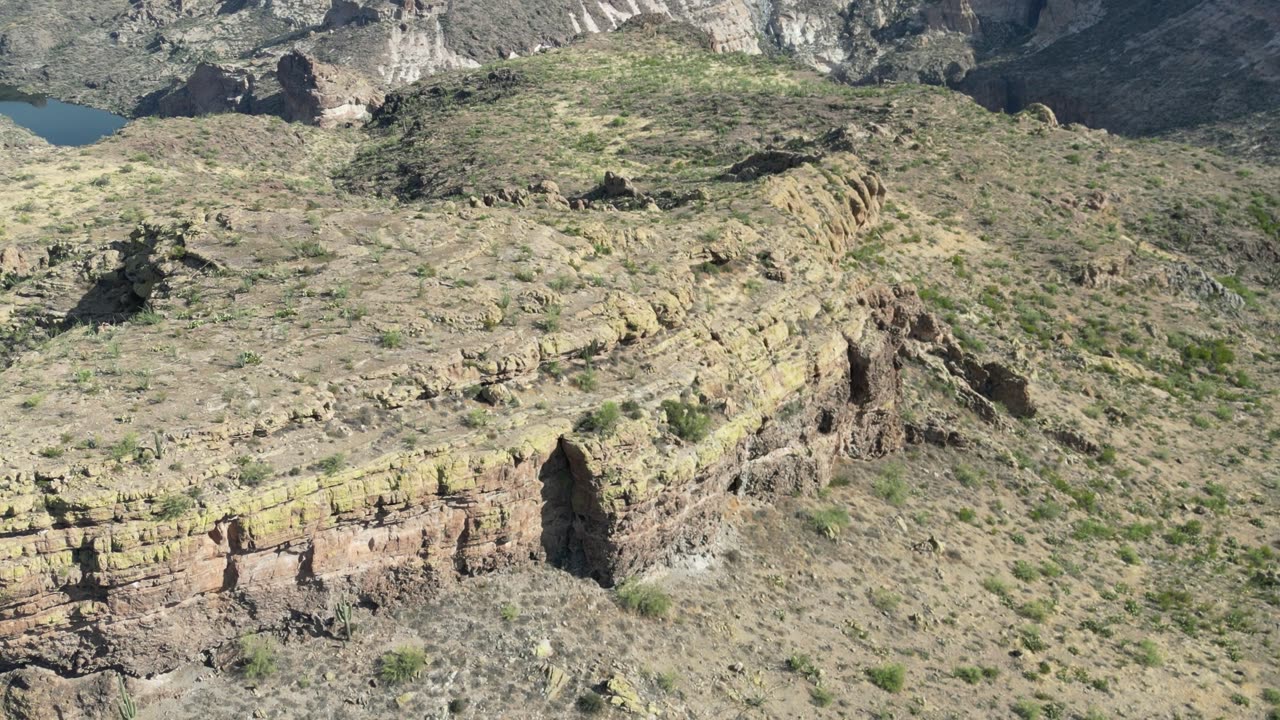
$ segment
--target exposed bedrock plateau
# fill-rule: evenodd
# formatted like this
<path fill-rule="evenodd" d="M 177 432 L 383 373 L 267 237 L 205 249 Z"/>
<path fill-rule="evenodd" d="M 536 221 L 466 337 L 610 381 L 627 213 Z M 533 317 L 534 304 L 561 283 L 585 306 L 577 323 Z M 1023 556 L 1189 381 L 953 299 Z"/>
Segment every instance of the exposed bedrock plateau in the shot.
<path fill-rule="evenodd" d="M 685 228 L 668 238 L 633 229 L 614 234 L 635 257 L 687 258 L 633 292 L 611 291 L 579 311 L 564 309 L 565 327 L 534 340 L 502 325 L 474 337 L 457 351 L 439 347 L 420 358 L 420 365 L 365 368 L 361 375 L 329 382 L 314 398 L 291 383 L 293 407 L 276 415 L 269 409 L 244 428 L 215 425 L 188 433 L 157 434 L 154 447 L 135 452 L 146 464 L 125 474 L 149 485 L 96 481 L 121 467 L 34 467 L 8 472 L 6 506 L 0 509 L 0 657 L 6 670 L 34 663 L 73 676 L 117 667 L 133 674 L 159 674 L 241 634 L 290 624 L 322 632 L 342 598 L 382 607 L 436 590 L 451 580 L 525 562 L 548 562 L 612 584 L 715 537 L 727 505 L 735 495 L 764 499 L 825 486 L 837 457 L 870 458 L 897 451 L 908 437 L 899 406 L 904 362 L 920 362 L 947 376 L 958 396 L 986 420 L 1000 422 L 994 401 L 1015 415 L 1035 414 L 1023 376 L 964 352 L 911 289 L 855 277 L 832 287 L 830 273 L 866 227 L 876 221 L 886 191 L 875 174 L 840 152 L 743 186 L 778 215 L 778 226 L 763 232 L 727 223 L 710 246 L 689 242 Z M 371 413 L 440 418 L 439 400 L 481 387 L 464 402 L 498 402 L 515 386 L 536 395 L 557 385 L 539 368 L 592 354 L 607 360 L 598 364 L 599 388 L 585 394 L 546 394 L 539 405 L 502 404 L 513 419 L 500 432 L 462 428 L 415 447 L 389 447 L 372 455 L 359 439 L 327 432 L 344 396 L 375 399 Z M 142 226 L 129 247 L 141 248 L 121 260 L 124 280 L 161 277 L 148 285 L 148 302 L 161 306 L 185 284 L 218 281 L 201 269 L 235 261 L 197 225 Z M 720 298 L 714 312 L 695 300 L 697 265 L 759 262 L 770 281 L 748 295 Z M 304 462 L 246 483 L 245 443 L 275 458 L 313 441 L 350 444 L 345 465 Z M 590 246 L 588 240 L 521 223 L 520 208 L 493 210 L 548 248 Z M 580 424 L 585 409 L 640 398 L 607 432 L 589 431 Z M 674 434 L 664 404 L 683 402 L 709 418 L 707 433 Z M 203 488 L 199 503 L 170 500 L 179 495 L 171 488 Z M 477 336 L 495 350 L 476 352 Z M 219 223 L 240 226 L 229 213 Z"/>

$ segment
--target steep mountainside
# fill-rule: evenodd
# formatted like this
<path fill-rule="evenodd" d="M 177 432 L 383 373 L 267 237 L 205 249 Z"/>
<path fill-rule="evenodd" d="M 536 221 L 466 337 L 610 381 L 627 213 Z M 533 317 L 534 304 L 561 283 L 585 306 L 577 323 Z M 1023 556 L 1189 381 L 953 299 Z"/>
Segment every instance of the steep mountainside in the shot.
<path fill-rule="evenodd" d="M 0 9 L 0 80 L 131 115 L 187 115 L 230 111 L 268 113 L 315 121 L 289 114 L 287 96 L 317 90 L 308 74 L 280 73 L 282 59 L 295 51 L 350 72 L 383 92 L 440 71 L 476 66 L 561 45 L 577 35 L 611 31 L 641 13 L 664 14 L 706 30 L 718 51 L 783 52 L 848 83 L 921 82 L 958 86 L 991 108 L 1015 112 L 1034 101 L 1048 104 L 1064 119 L 1129 134 L 1185 133 L 1185 137 L 1247 153 L 1275 155 L 1275 114 L 1280 96 L 1280 8 L 1268 0 L 881 0 L 853 4 L 832 0 L 453 0 L 439 4 L 416 0 L 108 0 L 88 4 L 67 0 L 13 0 Z M 376 104 L 380 95 L 351 93 L 341 81 L 318 90 L 333 105 Z"/>
<path fill-rule="evenodd" d="M 77 150 L 29 142 L 0 161 L 0 649 L 4 708 L 13 718 L 108 718 L 128 698 L 143 718 L 388 717 L 556 718 L 617 709 L 667 717 L 1219 717 L 1278 701 L 1276 625 L 1280 352 L 1280 178 L 1276 170 L 1177 145 L 1059 124 L 1044 106 L 1007 117 L 940 87 L 837 85 L 785 58 L 714 53 L 704 31 L 648 18 L 557 50 L 433 78 L 391 93 L 363 128 L 323 129 L 247 115 L 139 120 L 105 142 Z"/>

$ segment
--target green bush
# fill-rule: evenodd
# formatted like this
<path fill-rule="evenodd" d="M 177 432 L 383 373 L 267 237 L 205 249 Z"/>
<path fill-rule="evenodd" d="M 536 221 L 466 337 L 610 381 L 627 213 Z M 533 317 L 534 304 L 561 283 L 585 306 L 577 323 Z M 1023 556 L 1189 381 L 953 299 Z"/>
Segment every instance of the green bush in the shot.
<path fill-rule="evenodd" d="M 136 434 L 129 433 L 118 442 L 108 448 L 108 454 L 114 460 L 119 462 L 136 457 L 140 446 Z"/>
<path fill-rule="evenodd" d="M 610 401 L 605 401 L 598 410 L 590 413 L 581 421 L 579 426 L 581 430 L 606 435 L 613 433 L 621 417 L 621 411 L 617 403 Z"/>
<path fill-rule="evenodd" d="M 272 475 L 275 470 L 267 463 L 255 460 L 248 456 L 241 456 L 236 461 L 239 468 L 239 481 L 245 485 L 252 486 L 259 485 Z"/>
<path fill-rule="evenodd" d="M 905 682 L 905 669 L 903 665 L 894 663 L 867 669 L 866 673 L 869 680 L 872 684 L 887 692 L 896 693 L 903 689 Z"/>
<path fill-rule="evenodd" d="M 816 682 L 821 677 L 821 671 L 814 662 L 808 655 L 800 653 L 795 653 L 788 657 L 786 661 L 787 668 L 791 671 Z"/>
<path fill-rule="evenodd" d="M 673 433 L 682 439 L 692 442 L 699 442 L 708 435 L 710 426 L 710 416 L 705 408 L 697 404 L 668 400 L 662 403 L 661 407 L 666 416 L 668 425 Z"/>
<path fill-rule="evenodd" d="M 262 358 L 257 352 L 245 350 L 238 354 L 233 363 L 235 368 L 243 368 L 249 366 L 262 364 Z"/>
<path fill-rule="evenodd" d="M 160 520 L 173 520 L 187 512 L 194 505 L 194 501 L 189 497 L 185 495 L 170 495 L 163 498 L 158 504 L 155 514 Z"/>
<path fill-rule="evenodd" d="M 666 615 L 672 604 L 671 598 L 663 591 L 655 585 L 632 580 L 628 580 L 618 586 L 616 593 L 620 604 L 626 609 L 647 617 L 658 617 Z"/>
<path fill-rule="evenodd" d="M 901 596 L 889 590 L 881 588 L 878 588 L 871 591 L 870 597 L 872 605 L 877 609 L 883 612 L 889 613 L 894 611 L 898 607 L 902 600 Z"/>
<path fill-rule="evenodd" d="M 594 369 L 589 367 L 574 377 L 572 381 L 574 385 L 584 392 L 592 392 L 598 388 L 599 384 L 598 376 Z"/>
<path fill-rule="evenodd" d="M 426 666 L 426 656 L 422 649 L 410 646 L 403 646 L 383 654 L 380 662 L 379 673 L 379 678 L 389 684 L 398 684 L 412 679 L 418 676 Z"/>
<path fill-rule="evenodd" d="M 992 681 L 999 676 L 999 670 L 993 667 L 973 666 L 958 666 L 953 671 L 953 676 L 969 684 L 976 684 L 984 680 Z"/>
<path fill-rule="evenodd" d="M 318 462 L 319 468 L 327 475 L 333 475 L 343 468 L 346 462 L 345 455 L 341 453 L 339 453 L 325 457 Z"/>
<path fill-rule="evenodd" d="M 967 465 L 957 465 L 953 470 L 956 479 L 963 486 L 969 488 L 975 487 L 981 480 L 981 472 Z"/>
<path fill-rule="evenodd" d="M 847 511 L 843 508 L 834 506 L 812 510 L 808 514 L 808 523 L 811 528 L 825 537 L 832 539 L 837 538 L 843 530 L 850 525 L 851 519 Z"/>
<path fill-rule="evenodd" d="M 873 491 L 876 496 L 896 507 L 904 504 L 908 496 L 908 487 L 903 477 L 903 469 L 901 465 L 894 463 L 882 468 L 880 476 L 873 484 Z"/>
<path fill-rule="evenodd" d="M 275 645 L 269 638 L 257 635 L 251 635 L 241 639 L 240 646 L 242 663 L 240 669 L 243 676 L 250 680 L 257 680 L 265 678 L 275 673 L 277 668 L 275 657 Z"/>
<path fill-rule="evenodd" d="M 1146 639 L 1140 642 L 1135 654 L 1135 658 L 1138 663 L 1145 667 L 1156 667 L 1163 664 L 1163 657 L 1154 641 Z"/>
<path fill-rule="evenodd" d="M 1019 560 L 1014 563 L 1012 571 L 1013 576 L 1017 579 L 1023 582 L 1032 582 L 1038 580 L 1041 574 L 1040 569 L 1033 564 L 1023 560 Z"/>
<path fill-rule="evenodd" d="M 383 348 L 392 349 L 400 348 L 403 344 L 403 336 L 400 330 L 388 330 L 381 333 L 379 339 L 379 343 Z"/>
<path fill-rule="evenodd" d="M 1020 699 L 1012 707 L 1014 714 L 1022 720 L 1037 720 L 1041 717 L 1042 709 L 1039 704 L 1031 700 L 1025 699 Z"/>

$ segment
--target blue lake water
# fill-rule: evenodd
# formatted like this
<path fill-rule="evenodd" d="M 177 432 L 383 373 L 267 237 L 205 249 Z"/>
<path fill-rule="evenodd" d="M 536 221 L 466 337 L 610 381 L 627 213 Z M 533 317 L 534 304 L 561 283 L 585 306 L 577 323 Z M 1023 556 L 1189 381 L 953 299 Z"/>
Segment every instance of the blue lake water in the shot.
<path fill-rule="evenodd" d="M 126 118 L 101 110 L 62 102 L 41 96 L 22 93 L 15 88 L 0 85 L 0 113 L 54 145 L 74 146 L 87 145 L 115 132 L 128 122 Z"/>

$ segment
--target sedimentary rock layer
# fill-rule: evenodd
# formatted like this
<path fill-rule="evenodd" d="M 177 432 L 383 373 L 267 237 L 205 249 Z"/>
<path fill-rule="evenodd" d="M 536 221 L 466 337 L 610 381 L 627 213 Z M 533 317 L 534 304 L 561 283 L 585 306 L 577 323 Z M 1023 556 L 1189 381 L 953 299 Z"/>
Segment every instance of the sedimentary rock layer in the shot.
<path fill-rule="evenodd" d="M 609 583 L 713 537 L 729 495 L 786 493 L 823 485 L 837 455 L 878 456 L 902 445 L 898 368 L 905 345 L 949 359 L 963 384 L 962 353 L 910 292 L 837 271 L 835 263 L 877 217 L 886 190 L 854 157 L 838 153 L 752 183 L 725 184 L 774 215 L 762 230 L 712 218 L 717 242 L 690 241 L 689 228 L 649 229 L 643 212 L 578 212 L 589 225 L 577 235 L 560 234 L 523 218 L 562 207 L 494 207 L 501 237 L 525 236 L 525 260 L 547 274 L 610 264 L 605 247 L 653 269 L 626 289 L 529 287 L 512 298 L 487 287 L 504 262 L 477 249 L 492 241 L 447 214 L 399 228 L 403 238 L 428 238 L 421 255 L 476 279 L 463 285 L 419 283 L 415 302 L 410 271 L 381 264 L 369 290 L 389 303 L 376 309 L 408 344 L 353 362 L 361 342 L 340 330 L 312 336 L 289 353 L 232 350 L 255 345 L 243 331 L 223 322 L 194 322 L 178 335 L 193 355 L 161 372 L 171 375 L 165 402 L 131 406 L 127 431 L 117 432 L 111 390 L 49 398 L 43 415 L 61 427 L 7 426 L 0 440 L 5 490 L 0 522 L 0 656 L 11 667 L 33 662 L 78 674 L 117 665 L 138 673 L 162 672 L 231 636 L 290 621 L 322 625 L 337 596 L 378 604 L 428 591 L 451 579 L 519 562 L 550 561 Z M 171 225 L 148 225 L 90 262 L 116 271 L 99 276 L 96 298 L 117 298 L 114 313 L 167 307 L 199 286 L 211 292 L 246 259 L 243 248 L 218 241 L 230 228 L 258 243 L 287 232 L 268 216 L 242 211 Z M 710 418 L 706 437 L 678 437 L 661 403 L 678 400 Z M 330 239 L 332 258 L 320 276 L 361 277 L 362 252 Z M 95 427 L 87 445 L 65 456 L 32 451 L 62 432 L 67 441 Z M 27 269 L 52 289 L 73 281 L 72 267 L 38 262 Z M 628 408 L 608 429 L 587 430 L 579 421 L 611 401 Z M 56 321 L 90 308 L 36 295 L 36 306 Z M 164 341 L 146 325 L 130 324 L 123 337 L 137 349 Z M 291 301 L 290 312 L 321 321 L 332 300 Z M 503 322 L 516 306 L 554 318 L 531 325 Z M 14 357 L 9 374 L 39 366 L 55 352 Z M 204 368 L 221 366 L 221 401 Z M 365 218 L 333 217 L 341 227 L 359 226 Z M 734 277 L 760 273 L 747 292 Z M 234 387 L 254 389 L 241 407 Z"/>

